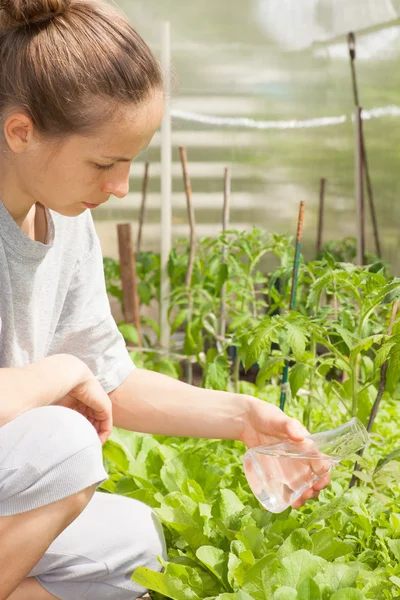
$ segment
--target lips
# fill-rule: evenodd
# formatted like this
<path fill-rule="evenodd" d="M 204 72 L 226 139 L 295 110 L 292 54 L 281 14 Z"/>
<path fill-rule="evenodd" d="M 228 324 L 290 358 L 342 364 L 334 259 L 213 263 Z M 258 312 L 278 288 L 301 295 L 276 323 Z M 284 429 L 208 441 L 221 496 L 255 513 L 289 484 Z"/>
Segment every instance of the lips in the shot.
<path fill-rule="evenodd" d="M 99 207 L 101 205 L 99 204 L 95 204 L 83 203 L 86 208 L 91 209 L 95 209 Z"/>

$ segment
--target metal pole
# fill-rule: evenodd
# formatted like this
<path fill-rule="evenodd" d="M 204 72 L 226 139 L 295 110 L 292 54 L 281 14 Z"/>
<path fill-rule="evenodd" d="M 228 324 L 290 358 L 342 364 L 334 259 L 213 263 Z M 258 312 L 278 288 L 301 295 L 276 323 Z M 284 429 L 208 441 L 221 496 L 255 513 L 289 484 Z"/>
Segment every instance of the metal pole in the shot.
<path fill-rule="evenodd" d="M 163 22 L 161 29 L 161 63 L 164 74 L 165 108 L 161 133 L 162 140 L 161 147 L 161 164 L 162 168 L 161 181 L 161 276 L 160 303 L 160 312 L 161 346 L 168 349 L 170 344 L 170 328 L 168 316 L 169 305 L 170 285 L 168 273 L 168 263 L 172 245 L 172 143 L 171 108 L 171 57 L 170 22 Z"/>

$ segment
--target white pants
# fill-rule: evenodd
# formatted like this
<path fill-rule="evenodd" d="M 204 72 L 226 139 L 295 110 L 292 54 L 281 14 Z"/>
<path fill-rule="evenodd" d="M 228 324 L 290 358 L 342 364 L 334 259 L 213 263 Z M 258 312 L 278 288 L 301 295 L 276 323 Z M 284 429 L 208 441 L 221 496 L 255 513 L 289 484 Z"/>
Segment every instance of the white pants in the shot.
<path fill-rule="evenodd" d="M 132 573 L 140 565 L 155 570 L 161 569 L 156 556 L 165 556 L 165 543 L 160 522 L 149 507 L 133 499 L 99 492 L 95 492 L 94 496 L 82 513 L 50 546 L 29 575 L 37 578 L 41 585 L 61 600 L 101 600 L 111 598 L 115 600 L 133 600 L 143 595 L 146 590 L 131 580 Z M 96 484 L 100 485 L 108 477 L 103 465 L 101 444 L 94 428 L 83 416 L 65 407 L 49 406 L 28 411 L 0 429 L 0 517 L 15 515 L 55 502 Z"/>

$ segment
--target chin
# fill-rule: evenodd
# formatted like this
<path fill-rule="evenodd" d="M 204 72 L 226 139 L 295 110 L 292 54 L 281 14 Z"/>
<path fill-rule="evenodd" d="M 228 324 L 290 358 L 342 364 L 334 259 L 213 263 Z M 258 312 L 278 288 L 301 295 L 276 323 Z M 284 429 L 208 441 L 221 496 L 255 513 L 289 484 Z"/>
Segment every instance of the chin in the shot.
<path fill-rule="evenodd" d="M 52 210 L 57 213 L 63 216 L 70 217 L 74 217 L 78 216 L 82 214 L 88 210 L 85 206 L 79 205 L 71 205 L 73 206 L 59 207 L 48 207 Z"/>

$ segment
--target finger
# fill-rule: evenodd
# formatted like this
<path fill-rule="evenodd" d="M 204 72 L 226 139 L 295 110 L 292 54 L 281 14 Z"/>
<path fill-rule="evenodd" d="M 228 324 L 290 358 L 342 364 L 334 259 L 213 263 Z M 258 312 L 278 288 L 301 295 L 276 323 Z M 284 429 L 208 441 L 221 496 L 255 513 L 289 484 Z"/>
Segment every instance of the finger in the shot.
<path fill-rule="evenodd" d="M 286 427 L 286 433 L 289 438 L 293 441 L 298 442 L 302 442 L 306 436 L 310 435 L 308 431 L 297 419 L 292 418 L 287 420 Z"/>
<path fill-rule="evenodd" d="M 322 477 L 322 478 L 313 485 L 314 489 L 318 491 L 318 492 L 330 485 L 330 473 L 328 473 Z"/>
<path fill-rule="evenodd" d="M 305 503 L 302 498 L 299 498 L 296 502 L 291 505 L 294 510 L 297 510 L 302 507 Z"/>

